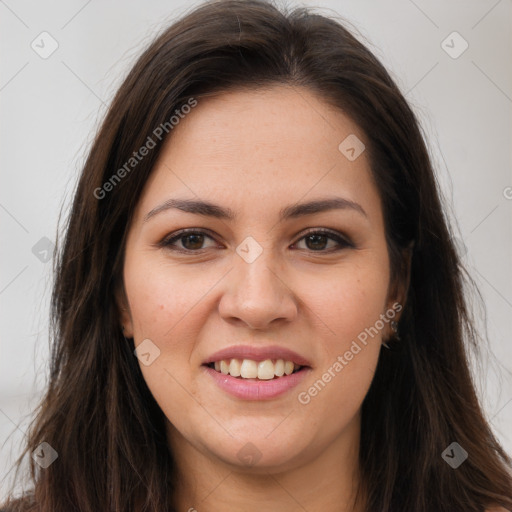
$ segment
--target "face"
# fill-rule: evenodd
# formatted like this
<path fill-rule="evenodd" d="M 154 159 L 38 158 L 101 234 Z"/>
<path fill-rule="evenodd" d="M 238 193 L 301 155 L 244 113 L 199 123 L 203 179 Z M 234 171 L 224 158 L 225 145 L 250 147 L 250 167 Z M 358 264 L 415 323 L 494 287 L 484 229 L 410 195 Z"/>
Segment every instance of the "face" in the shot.
<path fill-rule="evenodd" d="M 127 337 L 133 337 L 144 379 L 169 422 L 168 431 L 170 447 L 177 452 L 184 444 L 206 458 L 237 466 L 281 470 L 305 463 L 327 448 L 346 445 L 358 440 L 360 408 L 374 374 L 382 342 L 391 332 L 389 322 L 398 318 L 397 297 L 388 297 L 390 273 L 381 201 L 370 174 L 369 161 L 362 145 L 366 137 L 352 121 L 307 90 L 278 86 L 267 89 L 231 92 L 203 99 L 174 127 L 140 199 L 128 235 L 125 254 L 122 322 Z M 217 206 L 209 208 L 179 201 L 207 202 Z"/>

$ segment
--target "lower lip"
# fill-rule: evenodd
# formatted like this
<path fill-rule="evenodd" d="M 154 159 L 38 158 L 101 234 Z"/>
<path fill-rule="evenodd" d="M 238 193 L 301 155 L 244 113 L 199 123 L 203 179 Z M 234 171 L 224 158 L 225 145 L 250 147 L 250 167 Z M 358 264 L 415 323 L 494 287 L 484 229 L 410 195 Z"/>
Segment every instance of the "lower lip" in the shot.
<path fill-rule="evenodd" d="M 269 380 L 246 379 L 238 378 L 223 374 L 207 366 L 202 366 L 220 388 L 233 396 L 246 400 L 266 400 L 274 398 L 283 394 L 290 390 L 301 382 L 309 372 L 310 368 L 304 368 L 290 375 L 280 377 Z"/>

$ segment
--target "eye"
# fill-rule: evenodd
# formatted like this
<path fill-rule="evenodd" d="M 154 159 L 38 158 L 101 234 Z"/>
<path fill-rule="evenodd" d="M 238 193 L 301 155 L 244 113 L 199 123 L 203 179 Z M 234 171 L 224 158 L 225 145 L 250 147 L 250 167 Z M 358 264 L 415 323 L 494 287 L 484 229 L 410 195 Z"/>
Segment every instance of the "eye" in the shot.
<path fill-rule="evenodd" d="M 354 247 L 354 244 L 346 238 L 334 231 L 314 229 L 298 240 L 294 245 L 298 245 L 300 242 L 304 241 L 306 245 L 306 250 L 313 252 L 332 252 L 349 247 Z M 200 252 L 208 247 L 202 247 L 206 239 L 214 240 L 213 236 L 210 235 L 204 231 L 193 229 L 184 229 L 161 241 L 158 245 L 176 251 L 186 253 Z M 326 247 L 329 240 L 335 242 L 334 247 Z"/>
<path fill-rule="evenodd" d="M 311 230 L 296 243 L 297 244 L 304 240 L 306 248 L 314 252 L 331 252 L 343 249 L 349 247 L 354 247 L 354 244 L 337 233 L 329 230 L 315 230 Z M 327 248 L 328 240 L 336 242 L 334 247 Z M 325 249 L 331 249 L 329 250 L 323 250 Z"/>
<path fill-rule="evenodd" d="M 180 231 L 172 237 L 165 238 L 159 245 L 174 250 L 181 252 L 198 252 L 203 249 L 202 245 L 204 244 L 205 239 L 209 239 L 213 240 L 213 237 L 202 231 L 190 229 L 185 229 Z M 180 247 L 176 247 L 176 242 L 183 245 Z"/>

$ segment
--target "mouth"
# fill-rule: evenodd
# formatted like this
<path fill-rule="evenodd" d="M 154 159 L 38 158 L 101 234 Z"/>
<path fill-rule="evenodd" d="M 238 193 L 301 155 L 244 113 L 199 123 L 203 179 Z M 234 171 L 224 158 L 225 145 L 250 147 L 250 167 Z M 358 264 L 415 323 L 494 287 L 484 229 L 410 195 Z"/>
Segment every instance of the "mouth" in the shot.
<path fill-rule="evenodd" d="M 203 362 L 203 366 L 219 374 L 240 380 L 269 381 L 283 379 L 292 375 L 311 368 L 311 363 L 304 357 L 292 350 L 279 345 L 267 346 L 243 345 L 234 345 L 223 349 L 216 352 Z"/>
<path fill-rule="evenodd" d="M 297 373 L 309 367 L 306 365 L 300 365 L 290 360 L 282 359 L 265 359 L 263 360 L 231 358 L 229 359 L 223 359 L 204 364 L 203 366 L 210 368 L 221 374 L 226 375 L 242 380 L 264 381 L 275 380 Z"/>
<path fill-rule="evenodd" d="M 201 365 L 209 379 L 222 391 L 239 400 L 257 401 L 278 399 L 282 397 L 289 396 L 288 393 L 306 379 L 313 369 L 307 360 L 292 351 L 278 347 L 269 347 L 265 348 L 245 346 L 238 346 L 221 350 L 212 356 Z"/>

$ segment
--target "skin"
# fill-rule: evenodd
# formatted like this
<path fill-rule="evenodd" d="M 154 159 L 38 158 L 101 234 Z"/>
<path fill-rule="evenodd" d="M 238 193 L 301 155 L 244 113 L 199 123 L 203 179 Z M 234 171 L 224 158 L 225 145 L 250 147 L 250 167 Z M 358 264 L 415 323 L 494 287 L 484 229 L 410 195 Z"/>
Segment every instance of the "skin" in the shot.
<path fill-rule="evenodd" d="M 404 287 L 392 297 L 381 200 L 371 177 L 366 151 L 350 162 L 337 147 L 351 133 L 364 142 L 367 138 L 353 121 L 306 89 L 278 86 L 256 90 L 239 90 L 198 100 L 198 105 L 174 128 L 145 187 L 129 230 L 124 261 L 124 289 L 118 297 L 126 337 L 133 337 L 136 345 L 149 338 L 161 352 L 150 366 L 139 363 L 148 386 L 168 420 L 168 440 L 179 470 L 178 510 L 219 511 L 319 511 L 346 511 L 363 510 L 352 503 L 358 482 L 358 455 L 361 405 L 374 375 L 382 342 L 392 334 L 388 322 L 308 404 L 299 403 L 298 394 L 309 389 L 348 349 L 360 333 L 374 324 L 397 301 L 403 305 Z M 312 369 L 304 381 L 281 396 L 265 401 L 247 401 L 232 397 L 216 386 L 200 365 L 213 352 L 235 344 L 278 345 L 292 349 L 310 360 Z M 144 220 L 147 213 L 170 198 L 205 199 L 231 209 L 238 215 L 234 222 L 170 209 Z M 333 196 L 344 197 L 361 205 L 367 216 L 350 209 L 332 210 L 279 222 L 278 211 L 287 205 Z M 209 230 L 202 243 L 189 239 L 178 239 L 173 246 L 189 253 L 185 254 L 157 244 L 182 228 Z M 314 244 L 305 238 L 307 228 L 328 228 L 350 239 L 356 247 L 340 246 L 329 237 Z M 248 235 L 256 239 L 264 252 L 253 262 L 248 264 L 235 250 Z M 239 459 L 237 453 L 250 441 L 261 457 L 254 466 Z"/>

